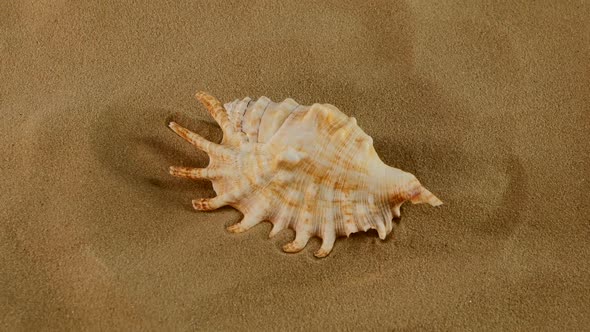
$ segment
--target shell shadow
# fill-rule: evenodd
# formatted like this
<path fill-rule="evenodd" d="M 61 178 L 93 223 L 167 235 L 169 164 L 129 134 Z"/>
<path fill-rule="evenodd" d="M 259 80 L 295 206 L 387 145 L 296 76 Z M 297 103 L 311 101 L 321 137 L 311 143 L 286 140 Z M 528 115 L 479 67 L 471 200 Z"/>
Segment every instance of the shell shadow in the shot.
<path fill-rule="evenodd" d="M 500 161 L 500 165 L 503 169 L 508 179 L 508 183 L 502 196 L 500 203 L 495 210 L 485 222 L 481 224 L 479 231 L 488 234 L 494 234 L 506 237 L 511 236 L 518 227 L 523 223 L 522 216 L 523 206 L 528 201 L 530 196 L 529 189 L 529 177 L 519 157 L 511 153 Z"/>
<path fill-rule="evenodd" d="M 158 199 L 172 203 L 189 194 L 200 197 L 215 196 L 210 181 L 192 181 L 176 178 L 168 174 L 168 167 L 174 166 L 206 167 L 209 157 L 203 152 L 199 151 L 168 129 L 167 122 L 173 120 L 213 141 L 221 141 L 221 130 L 213 123 L 199 119 L 195 119 L 164 109 L 133 109 L 113 107 L 102 110 L 99 114 L 99 119 L 92 135 L 94 153 L 102 168 L 116 175 L 118 180 L 151 188 L 149 192 L 158 195 Z M 189 204 L 184 208 L 192 210 Z"/>

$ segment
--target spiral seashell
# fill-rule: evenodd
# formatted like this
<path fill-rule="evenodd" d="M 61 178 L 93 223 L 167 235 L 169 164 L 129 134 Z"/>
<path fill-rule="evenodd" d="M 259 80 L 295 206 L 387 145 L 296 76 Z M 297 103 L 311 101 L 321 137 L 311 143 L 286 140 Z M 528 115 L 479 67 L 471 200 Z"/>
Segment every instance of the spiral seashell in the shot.
<path fill-rule="evenodd" d="M 373 140 L 357 124 L 355 118 L 346 116 L 333 105 L 326 104 L 300 105 L 290 98 L 276 104 L 263 96 L 255 101 L 247 98 L 222 105 L 220 101 L 204 92 L 198 92 L 195 97 L 204 105 L 223 130 L 223 138 L 220 144 L 213 143 L 172 121 L 169 126 L 174 132 L 209 155 L 210 161 L 206 168 L 171 167 L 170 172 L 173 176 L 211 180 L 217 197 L 193 199 L 193 208 L 204 211 L 213 210 L 229 204 L 245 215 L 240 222 L 228 227 L 228 231 L 236 233 L 243 232 L 263 221 L 270 221 L 273 225 L 269 238 L 287 228 L 293 229 L 296 235 L 294 240 L 283 247 L 284 252 L 297 252 L 302 250 L 312 236 L 322 238 L 322 244 L 314 256 L 323 258 L 330 253 L 338 236 L 348 236 L 353 233 L 376 228 L 380 239 L 384 239 L 393 230 L 392 219 L 400 216 L 400 206 L 407 201 L 414 203 L 428 203 L 433 206 L 442 205 L 441 201 L 421 185 L 414 175 L 389 166 L 382 162 L 373 147 Z"/>

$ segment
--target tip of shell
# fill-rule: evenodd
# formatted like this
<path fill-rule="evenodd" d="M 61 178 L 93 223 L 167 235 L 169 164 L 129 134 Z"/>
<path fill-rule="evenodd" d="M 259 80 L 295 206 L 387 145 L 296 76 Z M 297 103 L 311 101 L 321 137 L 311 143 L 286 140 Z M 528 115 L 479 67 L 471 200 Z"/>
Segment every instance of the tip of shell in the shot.
<path fill-rule="evenodd" d="M 300 251 L 304 248 L 299 246 L 298 246 L 294 243 L 293 242 L 285 244 L 282 248 L 285 253 L 295 253 Z"/>
<path fill-rule="evenodd" d="M 320 249 L 314 253 L 314 256 L 317 258 L 323 258 L 328 256 L 330 252 L 326 250 Z"/>
<path fill-rule="evenodd" d="M 239 223 L 227 227 L 226 230 L 231 233 L 241 233 L 247 230 L 244 228 Z"/>
<path fill-rule="evenodd" d="M 198 91 L 195 93 L 195 97 L 198 98 L 199 98 L 205 95 L 208 95 L 208 93 L 204 91 Z"/>
<path fill-rule="evenodd" d="M 414 204 L 427 203 L 431 205 L 432 206 L 439 206 L 443 204 L 443 202 L 435 196 L 428 190 L 423 187 L 422 187 L 420 192 L 416 195 L 411 198 L 411 202 Z"/>

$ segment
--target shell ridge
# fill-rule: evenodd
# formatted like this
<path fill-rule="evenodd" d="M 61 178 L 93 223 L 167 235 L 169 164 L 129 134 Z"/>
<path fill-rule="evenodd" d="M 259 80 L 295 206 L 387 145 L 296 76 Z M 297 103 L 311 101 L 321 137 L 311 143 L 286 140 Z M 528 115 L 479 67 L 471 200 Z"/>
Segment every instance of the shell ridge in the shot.
<path fill-rule="evenodd" d="M 316 207 L 314 210 L 318 216 L 315 225 L 314 229 L 311 230 L 313 235 L 323 239 L 326 231 L 326 227 L 339 228 L 341 227 L 341 217 L 336 213 L 331 210 L 327 211 L 325 207 L 331 203 L 334 203 L 335 197 L 326 197 L 325 188 L 334 184 L 326 181 L 332 174 L 336 175 L 340 178 L 345 176 L 347 172 L 335 172 L 326 165 L 324 174 L 318 180 L 317 184 L 320 189 L 320 194 L 312 198 L 315 203 Z M 346 145 L 340 144 L 336 144 L 337 148 L 333 154 L 338 156 L 342 150 L 346 149 Z M 331 129 L 338 125 L 343 121 L 337 121 L 331 124 Z M 328 212 L 333 216 L 332 220 L 325 219 Z M 309 197 L 305 197 L 306 201 L 304 204 L 308 204 Z M 330 136 L 325 136 L 324 140 L 330 140 Z M 338 180 L 334 183 L 342 183 L 343 181 Z M 304 168 L 301 173 L 306 173 Z M 293 228 L 298 228 L 295 224 Z M 315 158 L 317 160 L 322 158 Z"/>
<path fill-rule="evenodd" d="M 382 197 L 383 195 L 383 191 L 381 191 L 376 195 L 375 208 L 375 215 L 378 233 L 381 240 L 385 240 L 387 233 L 387 210 L 390 210 L 384 206 Z"/>
<path fill-rule="evenodd" d="M 258 99 L 253 105 L 249 105 L 244 113 L 243 117 L 242 118 L 242 130 L 246 135 L 248 139 L 248 142 L 252 142 L 251 136 L 252 128 L 251 128 L 249 120 L 252 120 L 253 116 L 252 114 L 256 109 L 256 105 L 259 101 Z"/>
<path fill-rule="evenodd" d="M 292 99 L 289 98 L 284 101 L 280 103 L 272 103 L 273 107 L 269 111 L 266 118 L 263 116 L 260 124 L 259 133 L 259 141 L 270 142 L 276 134 L 285 124 L 299 105 Z M 260 138 L 261 132 L 262 134 L 262 138 Z M 289 102 L 290 99 L 293 103 Z"/>
<path fill-rule="evenodd" d="M 244 117 L 247 125 L 243 126 L 249 141 L 253 143 L 258 143 L 258 132 L 261 120 L 268 107 L 271 102 L 267 97 L 261 96 L 253 105 L 246 110 Z"/>
<path fill-rule="evenodd" d="M 242 114 L 239 129 L 241 131 L 245 134 L 247 133 L 243 131 L 244 127 L 244 121 L 246 118 L 246 113 L 251 107 L 252 99 L 250 99 L 247 104 L 243 113 Z"/>
<path fill-rule="evenodd" d="M 263 111 L 260 117 L 260 121 L 258 123 L 258 127 L 256 130 L 256 141 L 259 143 L 266 143 L 264 142 L 260 142 L 260 126 L 265 115 L 269 107 L 272 103 L 273 102 L 269 100 L 269 101 L 263 110 Z"/>
<path fill-rule="evenodd" d="M 297 180 L 293 186 L 297 190 L 299 190 L 305 194 L 300 198 L 300 205 L 313 207 L 315 205 L 313 201 L 308 201 L 309 196 L 308 192 L 299 188 L 309 187 L 310 183 L 313 183 L 312 178 L 305 175 L 312 173 L 309 170 L 314 166 L 307 157 L 301 160 L 300 166 L 296 171 L 295 177 Z M 283 214 L 289 215 L 286 227 L 293 229 L 296 233 L 304 231 L 314 235 L 315 232 L 311 229 L 303 229 L 300 223 L 305 221 L 305 216 L 304 218 L 305 211 L 297 213 L 289 206 L 288 208 L 284 208 L 285 212 Z M 295 117 L 299 113 L 292 112 L 289 116 Z M 274 134 L 281 136 L 278 132 Z M 314 198 L 315 195 L 311 197 Z M 312 219 L 312 224 L 314 224 Z"/>
<path fill-rule="evenodd" d="M 241 133 L 242 133 L 242 123 L 244 116 L 246 110 L 251 100 L 251 98 L 247 97 L 238 102 L 233 108 L 232 113 L 230 116 L 230 118 L 232 122 L 234 131 Z"/>
<path fill-rule="evenodd" d="M 303 160 L 302 167 L 296 170 L 296 175 L 300 176 L 295 176 L 297 180 L 293 187 L 298 188 L 303 187 L 303 185 L 311 181 L 308 177 L 301 175 L 306 175 L 309 168 L 314 165 Z M 292 209 L 289 207 L 284 209 L 286 210 L 285 214 L 289 215 L 289 220 L 287 220 L 287 228 L 293 229 L 296 233 L 298 232 L 297 227 L 299 216 L 294 213 L 290 213 Z M 303 195 L 302 200 L 303 200 L 302 205 L 306 205 L 305 199 L 305 195 Z"/>
<path fill-rule="evenodd" d="M 297 106 L 287 117 L 284 121 L 282 125 L 278 128 L 268 140 L 267 142 L 270 143 L 276 143 L 277 138 L 280 139 L 282 133 L 283 135 L 284 131 L 289 130 L 288 126 L 286 125 L 289 124 L 292 120 L 293 122 L 293 118 L 296 118 L 298 114 L 296 109 L 300 106 Z M 285 128 L 287 129 L 282 129 Z"/>
<path fill-rule="evenodd" d="M 223 108 L 225 109 L 227 114 L 229 115 L 229 111 L 230 113 L 236 103 L 240 100 L 239 99 L 235 99 L 234 101 L 223 104 Z"/>
<path fill-rule="evenodd" d="M 343 169 L 347 172 L 340 172 L 334 186 L 337 193 L 339 193 L 338 202 L 338 209 L 340 213 L 339 218 L 334 219 L 337 226 L 337 234 L 341 234 L 344 233 L 345 223 L 344 209 L 345 201 L 345 195 L 344 190 L 346 185 L 351 185 L 345 181 L 350 172 L 350 168 L 346 167 L 351 161 L 350 159 L 346 158 L 347 154 L 346 152 L 350 150 L 351 146 L 346 144 L 340 144 L 342 148 L 338 153 L 339 158 L 344 161 L 344 165 Z M 344 143 L 354 136 L 355 132 L 353 130 L 349 130 L 346 135 L 340 138 L 343 143 Z"/>

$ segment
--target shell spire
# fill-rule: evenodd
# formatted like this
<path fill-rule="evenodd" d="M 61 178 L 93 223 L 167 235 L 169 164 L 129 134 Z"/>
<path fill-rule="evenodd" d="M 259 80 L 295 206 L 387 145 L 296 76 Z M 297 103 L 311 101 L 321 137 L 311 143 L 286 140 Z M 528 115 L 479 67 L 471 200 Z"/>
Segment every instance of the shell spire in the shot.
<path fill-rule="evenodd" d="M 262 221 L 269 220 L 273 225 L 270 237 L 289 227 L 295 231 L 295 239 L 283 247 L 284 252 L 297 252 L 303 249 L 312 236 L 322 238 L 322 246 L 313 254 L 317 257 L 325 257 L 332 251 L 336 237 L 376 228 L 381 240 L 385 238 L 393 229 L 392 218 L 400 216 L 400 207 L 404 202 L 425 203 L 435 206 L 443 204 L 440 200 L 420 184 L 414 175 L 389 166 L 382 162 L 373 147 L 373 141 L 357 124 L 356 119 L 347 116 L 330 104 L 300 105 L 291 98 L 276 104 L 264 96 L 255 101 L 248 98 L 225 104 L 205 92 L 198 92 L 195 97 L 204 105 L 223 130 L 222 144 L 215 144 L 172 121 L 168 126 L 177 134 L 209 155 L 210 161 L 207 168 L 170 167 L 171 175 L 193 179 L 207 179 L 212 181 L 213 187 L 218 196 L 193 200 L 194 209 L 206 211 L 229 205 L 239 210 L 244 216 L 240 222 L 227 228 L 232 233 L 244 232 Z"/>

